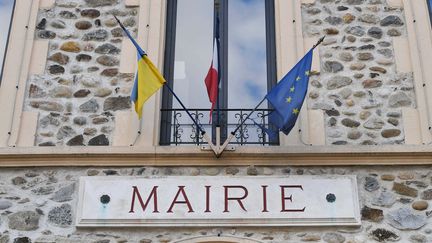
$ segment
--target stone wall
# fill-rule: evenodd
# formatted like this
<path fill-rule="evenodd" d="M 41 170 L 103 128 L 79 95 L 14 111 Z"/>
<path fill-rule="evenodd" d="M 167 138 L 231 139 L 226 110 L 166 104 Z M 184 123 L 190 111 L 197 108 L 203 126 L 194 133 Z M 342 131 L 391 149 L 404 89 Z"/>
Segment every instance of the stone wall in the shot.
<path fill-rule="evenodd" d="M 119 73 L 119 57 L 123 32 L 113 17 L 115 14 L 132 33 L 136 33 L 138 8 L 125 8 L 124 1 L 110 0 L 84 0 L 64 1 L 58 0 L 53 8 L 48 10 L 40 10 L 36 30 L 36 39 L 49 40 L 49 51 L 45 74 L 31 76 L 28 81 L 28 91 L 25 110 L 37 110 L 40 115 L 35 145 L 46 146 L 66 145 L 70 146 L 89 145 L 109 145 L 111 136 L 114 126 L 114 112 L 118 110 L 130 109 L 131 105 L 129 99 L 134 74 L 125 74 Z"/>
<path fill-rule="evenodd" d="M 193 237 L 218 235 L 225 236 L 244 237 L 264 242 L 308 242 L 355 243 L 392 241 L 405 242 L 432 242 L 431 209 L 428 204 L 432 202 L 432 172 L 426 167 L 313 167 L 251 167 L 199 167 L 195 168 L 175 167 L 139 167 L 117 168 L 49 168 L 5 169 L 0 170 L 0 242 L 26 243 L 30 242 L 49 243 L 67 243 L 90 242 L 97 243 L 134 242 L 148 243 L 153 242 L 172 242 Z M 353 174 L 357 175 L 362 218 L 361 228 L 325 227 L 266 227 L 186 228 L 82 228 L 78 229 L 74 227 L 78 191 L 78 181 L 80 176 L 203 176 L 247 176 L 332 175 Z"/>
<path fill-rule="evenodd" d="M 326 39 L 320 47 L 321 73 L 311 78 L 308 105 L 310 109 L 321 109 L 325 111 L 326 133 L 327 144 L 342 145 L 348 144 L 359 145 L 404 144 L 404 136 L 401 107 L 416 107 L 413 79 L 413 73 L 397 73 L 395 65 L 393 43 L 393 38 L 407 36 L 403 9 L 388 7 L 386 0 L 316 0 L 314 4 L 306 4 L 302 5 L 303 31 L 305 37 L 319 37 L 326 35 Z"/>

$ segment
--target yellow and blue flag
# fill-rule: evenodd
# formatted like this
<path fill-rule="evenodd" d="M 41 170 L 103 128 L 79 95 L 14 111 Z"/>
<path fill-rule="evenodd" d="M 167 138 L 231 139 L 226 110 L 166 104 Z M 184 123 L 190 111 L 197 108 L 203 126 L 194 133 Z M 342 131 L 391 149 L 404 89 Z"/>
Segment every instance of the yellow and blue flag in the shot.
<path fill-rule="evenodd" d="M 280 131 L 287 135 L 294 126 L 298 116 L 307 92 L 311 66 L 312 65 L 313 47 L 279 82 L 266 96 L 266 98 L 275 109 L 269 115 L 269 123 L 275 127 Z"/>
<path fill-rule="evenodd" d="M 140 120 L 142 116 L 142 110 L 145 102 L 157 91 L 167 82 L 164 78 L 142 49 L 119 20 L 115 17 L 121 27 L 132 42 L 136 48 L 138 53 L 138 69 L 136 77 L 130 98 L 135 105 L 135 110 L 137 113 Z"/>

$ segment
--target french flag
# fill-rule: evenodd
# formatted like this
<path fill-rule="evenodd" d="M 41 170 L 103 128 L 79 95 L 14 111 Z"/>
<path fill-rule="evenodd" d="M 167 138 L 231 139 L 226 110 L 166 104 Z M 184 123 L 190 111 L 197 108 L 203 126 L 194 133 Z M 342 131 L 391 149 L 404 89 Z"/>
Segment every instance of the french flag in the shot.
<path fill-rule="evenodd" d="M 219 74 L 218 72 L 219 68 L 218 47 L 218 42 L 217 37 L 214 38 L 213 51 L 213 55 L 211 65 L 205 79 L 205 84 L 207 88 L 207 92 L 209 97 L 209 100 L 212 104 L 210 114 L 210 118 L 209 123 L 211 123 L 212 119 L 212 115 L 214 107 L 217 101 L 218 95 Z"/>

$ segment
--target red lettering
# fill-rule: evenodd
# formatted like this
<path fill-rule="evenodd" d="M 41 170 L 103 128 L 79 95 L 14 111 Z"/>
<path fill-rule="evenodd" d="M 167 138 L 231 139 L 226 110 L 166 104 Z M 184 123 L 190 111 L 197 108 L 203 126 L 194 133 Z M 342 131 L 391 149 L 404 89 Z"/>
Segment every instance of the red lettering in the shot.
<path fill-rule="evenodd" d="M 179 187 L 178 191 L 171 204 L 171 205 L 168 210 L 167 213 L 171 213 L 173 212 L 172 210 L 175 204 L 186 204 L 188 207 L 189 211 L 188 211 L 189 213 L 194 212 L 186 194 L 184 190 L 184 187 L 186 186 L 177 186 Z M 185 201 L 177 201 L 178 198 L 181 193 Z"/>
<path fill-rule="evenodd" d="M 224 186 L 224 190 L 225 196 L 224 204 L 225 208 L 223 212 L 229 212 L 228 207 L 228 202 L 229 200 L 233 200 L 237 201 L 240 206 L 243 210 L 247 212 L 242 202 L 242 200 L 246 198 L 248 195 L 248 190 L 243 186 Z M 235 189 L 233 188 L 243 189 L 244 193 L 245 194 L 241 197 L 229 197 L 228 194 L 228 189 Z"/>
<path fill-rule="evenodd" d="M 141 196 L 137 187 L 138 186 L 133 186 L 133 192 L 131 206 L 129 213 L 134 213 L 135 196 L 136 197 L 137 197 L 143 211 L 143 213 L 146 209 L 147 205 L 148 205 L 151 198 L 153 197 L 153 201 L 154 207 L 153 213 L 159 213 L 159 212 L 157 208 L 157 190 L 158 186 L 154 186 L 145 204 L 144 204 Z"/>
<path fill-rule="evenodd" d="M 262 212 L 268 212 L 267 207 L 267 187 L 269 186 L 265 185 L 262 185 L 263 193 L 263 208 Z"/>
<path fill-rule="evenodd" d="M 210 209 L 210 190 L 211 186 L 205 186 L 206 190 L 206 210 L 203 212 L 211 212 Z"/>
<path fill-rule="evenodd" d="M 303 190 L 302 186 L 300 185 L 280 185 L 281 189 L 282 211 L 281 209 L 281 212 L 304 212 L 305 208 L 304 206 L 303 209 L 286 209 L 286 200 L 289 200 L 291 203 L 292 201 L 292 195 L 291 195 L 288 197 L 285 196 L 285 189 L 288 188 L 297 188 Z"/>

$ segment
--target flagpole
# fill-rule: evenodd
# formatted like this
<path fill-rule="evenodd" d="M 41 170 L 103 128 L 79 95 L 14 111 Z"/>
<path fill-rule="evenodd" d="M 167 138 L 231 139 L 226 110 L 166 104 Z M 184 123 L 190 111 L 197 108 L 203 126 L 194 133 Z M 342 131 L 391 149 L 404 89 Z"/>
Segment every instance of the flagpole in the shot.
<path fill-rule="evenodd" d="M 317 43 L 311 48 L 314 49 L 323 42 L 326 36 L 325 34 L 323 37 L 319 39 Z"/>
<path fill-rule="evenodd" d="M 221 51 L 220 47 L 220 23 L 219 12 L 220 14 L 219 8 L 220 10 L 220 3 L 216 3 L 216 0 L 215 0 L 214 4 L 215 4 L 214 15 L 215 13 L 214 24 L 214 38 L 216 39 L 217 57 L 218 72 L 217 89 L 217 102 L 216 106 L 217 112 L 216 135 L 216 146 L 219 151 L 220 145 L 220 124 L 221 126 L 220 117 L 221 117 L 220 110 L 220 89 L 222 77 L 223 75 L 221 71 L 220 52 Z"/>
<path fill-rule="evenodd" d="M 218 154 L 218 150 L 213 144 L 204 130 L 193 117 L 189 111 L 181 101 L 179 98 L 169 86 L 165 81 L 165 86 L 176 99 L 182 107 L 185 112 L 186 110 L 186 112 L 196 126 L 198 130 L 209 145 L 212 149 L 213 151 L 216 155 Z M 143 57 L 147 55 L 141 48 L 138 44 L 132 37 L 125 27 L 123 25 L 119 19 L 114 15 L 113 15 L 116 20 L 119 24 L 120 26 L 127 35 L 137 49 L 141 57 Z M 141 130 L 140 132 L 139 130 L 137 138 L 140 134 Z M 134 144 L 137 141 L 135 140 Z"/>
<path fill-rule="evenodd" d="M 175 98 L 179 103 L 183 109 L 194 123 L 198 130 L 209 145 L 212 149 L 216 156 L 218 156 L 218 149 L 215 147 L 206 133 L 199 123 L 195 120 L 189 111 L 182 102 L 179 98 L 167 83 L 165 83 L 165 86 L 169 91 Z"/>
<path fill-rule="evenodd" d="M 198 123 L 193 117 L 189 111 L 181 101 L 179 98 L 169 86 L 166 82 L 165 85 L 165 86 L 176 99 L 179 103 L 183 109 L 188 115 L 192 120 L 197 127 L 200 132 L 201 130 L 202 135 L 204 135 L 206 133 Z"/>
<path fill-rule="evenodd" d="M 217 153 L 217 157 L 218 157 L 222 154 L 224 150 L 236 133 L 244 124 L 250 117 L 266 99 L 266 95 L 258 104 L 247 116 L 236 128 L 230 135 L 226 140 L 220 149 L 218 155 Z M 311 48 L 314 49 L 319 45 L 322 43 L 326 36 L 323 36 L 323 37 L 319 39 L 317 43 Z"/>
<path fill-rule="evenodd" d="M 265 96 L 252 111 L 248 114 L 246 118 L 242 120 L 242 121 L 230 135 L 226 140 L 220 149 L 218 155 L 217 153 L 217 157 L 218 157 L 222 154 L 224 150 L 236 133 L 244 124 L 250 117 L 258 108 L 265 100 L 266 98 Z"/>
<path fill-rule="evenodd" d="M 141 49 L 141 48 L 137 42 L 135 40 L 130 34 L 121 22 L 117 17 L 117 16 L 113 14 L 113 16 L 116 20 L 122 29 L 126 34 L 130 40 L 134 45 L 137 49 L 140 55 L 141 56 L 146 55 L 145 51 Z"/>

